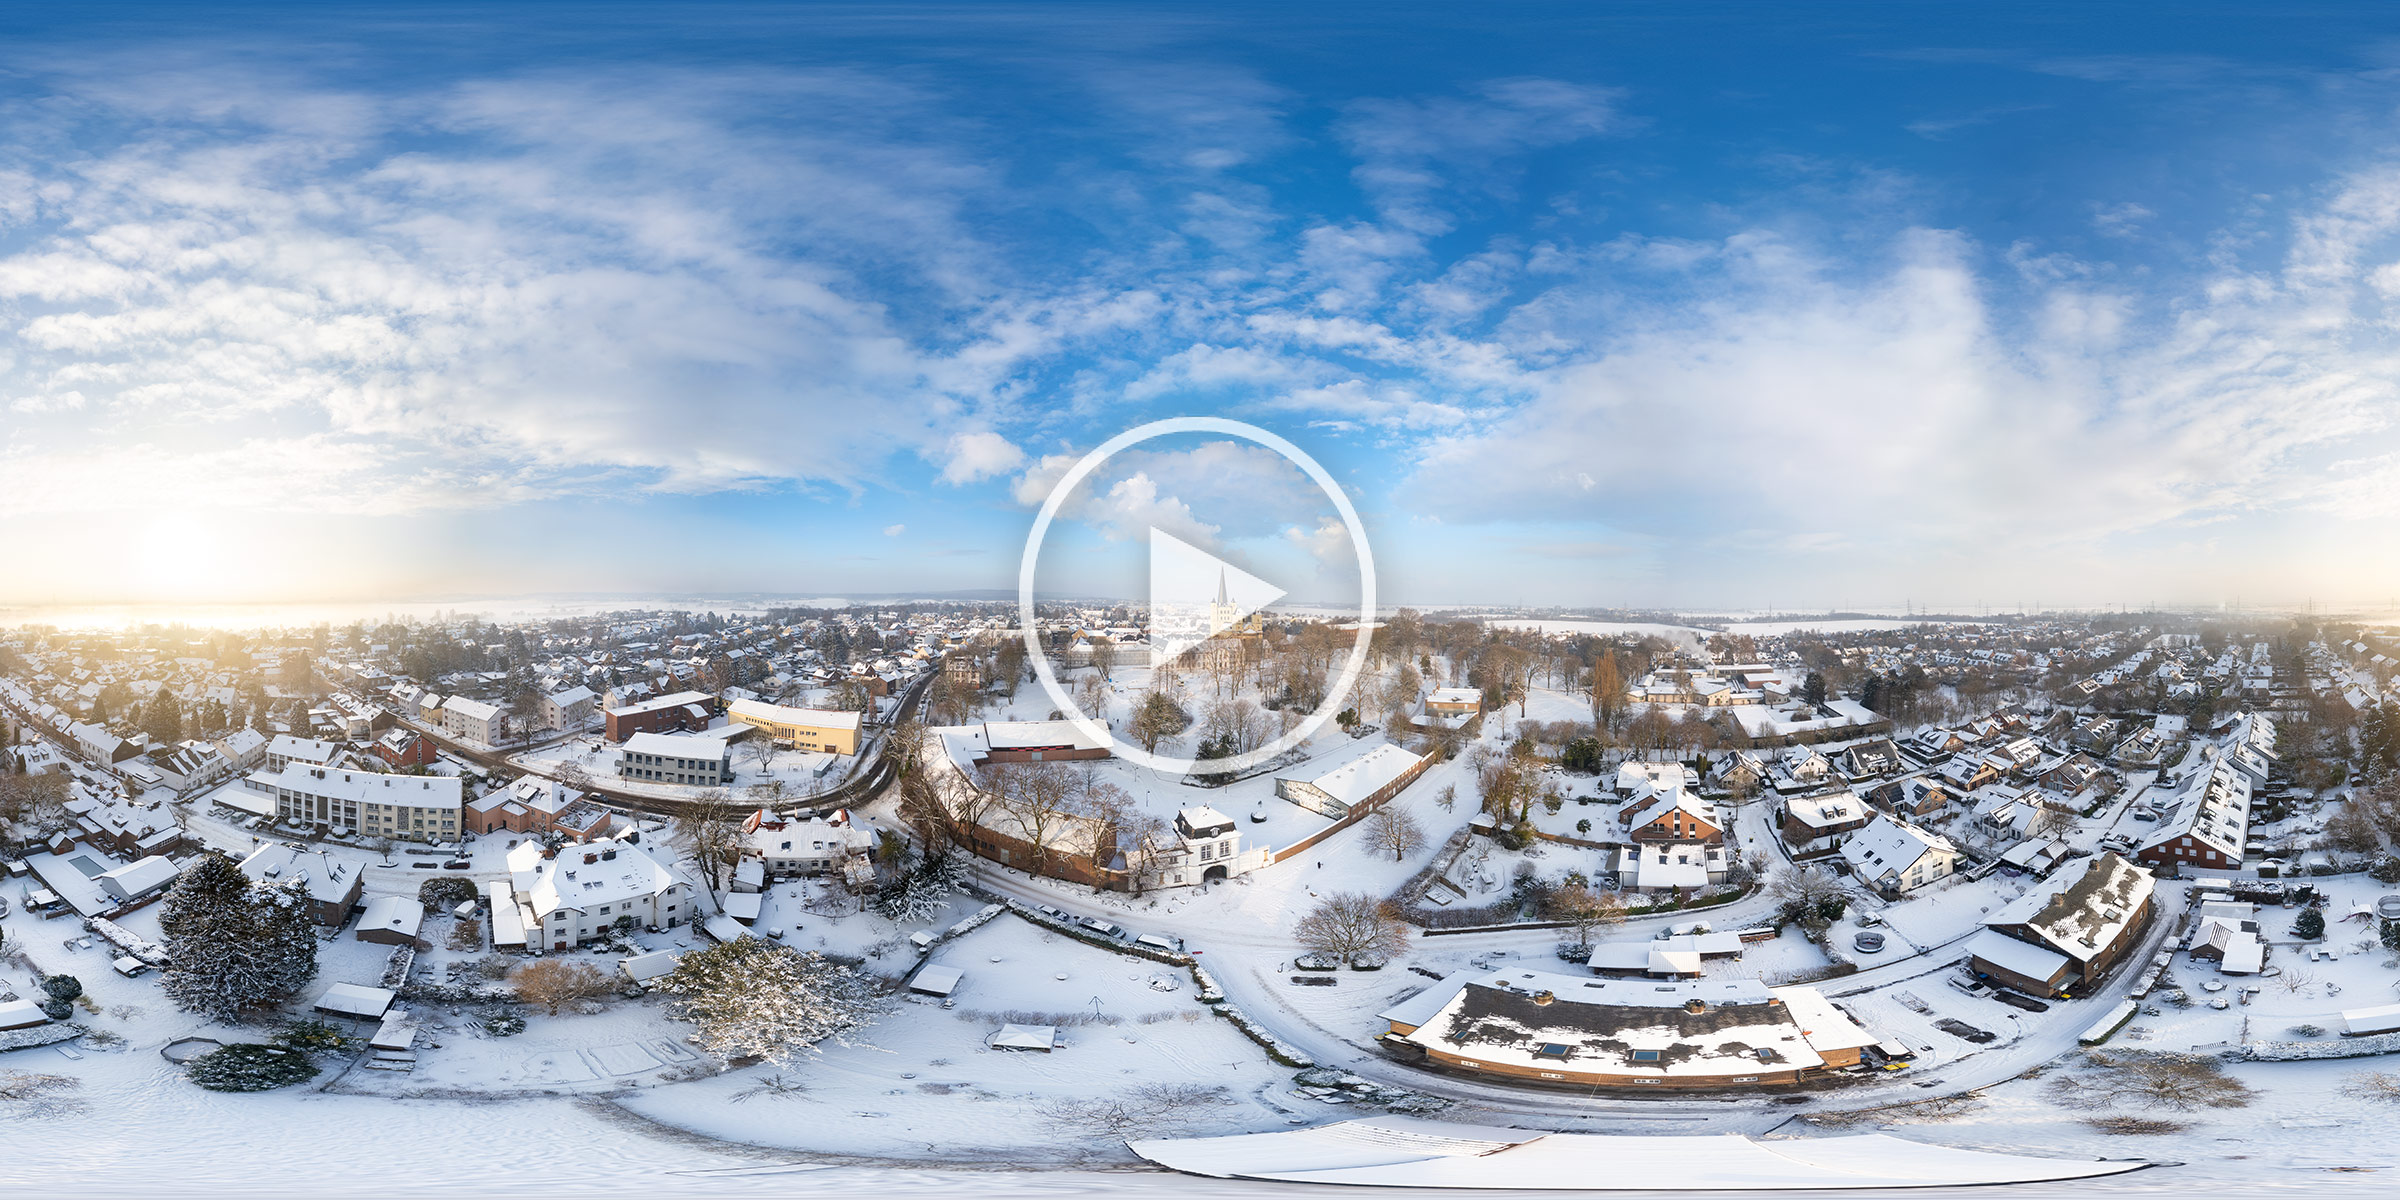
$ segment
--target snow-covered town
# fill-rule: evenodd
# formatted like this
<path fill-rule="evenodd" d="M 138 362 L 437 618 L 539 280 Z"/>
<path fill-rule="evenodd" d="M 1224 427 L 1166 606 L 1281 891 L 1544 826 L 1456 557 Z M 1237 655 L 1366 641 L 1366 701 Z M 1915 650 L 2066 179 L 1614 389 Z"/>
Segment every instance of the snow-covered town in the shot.
<path fill-rule="evenodd" d="M 991 1155 L 1058 1168 L 1163 1166 L 1252 1179 L 1299 1178 L 1308 1146 L 1234 1153 L 1269 1130 L 1399 1121 L 1378 1137 L 1437 1127 L 1722 1135 L 1804 1158 L 1773 1138 L 1887 1135 L 1961 1154 L 2035 1143 L 2094 1162 L 2185 1158 L 2196 1135 L 2260 1161 L 2374 1167 L 2373 1155 L 2258 1132 L 2383 1118 L 2400 1038 L 2400 707 L 2392 626 L 2178 615 L 1674 624 L 1402 610 L 1377 623 L 1341 718 L 1263 763 L 1217 771 L 1324 700 L 1342 628 L 1307 616 L 1249 613 L 1173 659 L 1155 660 L 1140 608 L 1045 607 L 1032 631 L 973 605 L 910 604 L 876 610 L 643 613 L 499 626 L 470 617 L 245 632 L 20 628 L 0 636 L 0 819 L 6 820 L 0 1047 L 14 1115 L 51 1138 L 89 1119 L 160 1138 L 212 1089 L 283 1114 L 288 1097 L 339 1098 L 340 1113 L 501 1103 L 634 1123 L 720 1150 L 949 1167 Z M 2088 1176 L 2075 1163 L 1989 1157 L 1921 1167 L 1957 1183 Z M 1855 1187 L 1888 1186 L 1896 1152 L 1811 1165 Z M 1031 668 L 1032 649 L 1110 740 L 1065 717 Z M 1117 755 L 1116 735 L 1193 764 L 1167 773 Z"/>
<path fill-rule="evenodd" d="M 92 1 L 0 6 L 0 1200 L 1154 1196 L 1958 1194 L 1984 1198 L 2387 1196 L 2400 1175 L 2400 7 L 2353 1 L 2076 4 L 711 0 L 706 4 Z"/>

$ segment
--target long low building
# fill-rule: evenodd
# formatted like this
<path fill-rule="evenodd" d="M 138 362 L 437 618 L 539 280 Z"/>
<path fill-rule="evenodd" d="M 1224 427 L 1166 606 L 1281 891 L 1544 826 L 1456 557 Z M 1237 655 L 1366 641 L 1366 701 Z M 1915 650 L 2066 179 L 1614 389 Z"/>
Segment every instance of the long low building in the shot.
<path fill-rule="evenodd" d="M 1311 779 L 1279 778 L 1275 780 L 1276 795 L 1300 806 L 1338 820 L 1348 815 L 1353 808 L 1372 808 L 1403 789 L 1434 761 L 1434 755 L 1419 756 L 1388 742 L 1352 761 Z"/>
<path fill-rule="evenodd" d="M 1020 762 L 1105 759 L 1113 756 L 1107 741 L 1085 733 L 1073 720 L 1052 721 L 984 722 L 982 727 L 985 750 L 983 762 Z"/>
<path fill-rule="evenodd" d="M 727 716 L 731 721 L 758 729 L 779 743 L 801 751 L 850 755 L 856 754 L 862 718 L 860 713 L 779 705 L 751 700 L 735 700 L 727 707 Z"/>
<path fill-rule="evenodd" d="M 617 764 L 617 775 L 623 779 L 686 785 L 717 786 L 732 780 L 728 743 L 723 739 L 638 732 L 626 741 Z"/>
<path fill-rule="evenodd" d="M 622 742 L 639 733 L 707 729 L 722 705 L 715 696 L 700 691 L 683 691 L 605 711 L 605 736 L 611 741 Z"/>
<path fill-rule="evenodd" d="M 1791 1084 L 1859 1061 L 1862 1049 L 1878 1040 L 1811 987 L 1770 987 L 1754 979 L 1666 983 L 1650 980 L 1604 980 L 1525 970 L 1458 971 L 1378 1016 L 1390 1025 L 1384 1042 L 1421 1052 L 1428 1061 L 1453 1069 L 1529 1082 L 1594 1087 L 1709 1089 Z"/>
<path fill-rule="evenodd" d="M 463 832 L 463 784 L 457 777 L 406 776 L 345 769 L 292 761 L 278 772 L 260 772 L 247 778 L 246 786 L 275 798 L 277 821 L 291 825 L 316 825 L 403 840 L 456 842 Z"/>

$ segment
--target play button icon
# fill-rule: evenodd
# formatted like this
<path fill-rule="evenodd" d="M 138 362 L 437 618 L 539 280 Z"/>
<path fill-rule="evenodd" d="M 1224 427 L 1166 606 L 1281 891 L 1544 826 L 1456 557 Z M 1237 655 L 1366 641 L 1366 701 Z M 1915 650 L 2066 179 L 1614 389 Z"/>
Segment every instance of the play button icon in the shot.
<path fill-rule="evenodd" d="M 1157 437 L 1199 435 L 1238 439 L 1274 452 L 1311 480 L 1340 518 L 1358 574 L 1358 608 L 1348 654 L 1338 661 L 1321 703 L 1275 739 L 1241 754 L 1208 760 L 1211 774 L 1240 773 L 1297 749 L 1335 721 L 1365 669 L 1376 612 L 1376 580 L 1372 556 L 1359 515 L 1342 486 L 1318 462 L 1288 440 L 1256 426 L 1223 418 L 1192 416 L 1154 421 L 1113 436 L 1077 460 L 1052 486 L 1027 534 L 1018 580 L 1019 631 L 1034 675 L 1060 713 L 1086 736 L 1109 745 L 1115 756 L 1157 770 L 1183 774 L 1191 769 L 1198 756 L 1191 737 L 1152 749 L 1122 736 L 1108 712 L 1085 712 L 1052 665 L 1048 637 L 1080 621 L 1072 612 L 1055 614 L 1047 625 L 1036 601 L 1035 579 L 1044 540 L 1069 497 L 1112 456 Z M 1286 595 L 1285 590 L 1157 527 L 1149 526 L 1148 664 L 1163 667 L 1215 638 L 1256 633 L 1253 616 Z M 1184 691 L 1174 671 L 1159 670 L 1145 684 L 1189 712 L 1196 712 L 1201 698 Z"/>
<path fill-rule="evenodd" d="M 1150 528 L 1149 597 L 1153 654 L 1156 661 L 1168 662 L 1212 637 L 1238 628 L 1245 619 L 1284 596 L 1286 592 L 1156 527 Z"/>

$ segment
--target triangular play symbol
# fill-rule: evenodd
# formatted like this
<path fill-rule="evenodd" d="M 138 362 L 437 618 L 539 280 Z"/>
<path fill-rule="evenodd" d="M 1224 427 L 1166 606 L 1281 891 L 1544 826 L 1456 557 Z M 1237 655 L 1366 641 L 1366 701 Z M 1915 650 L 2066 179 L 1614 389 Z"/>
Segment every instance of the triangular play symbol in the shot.
<path fill-rule="evenodd" d="M 1154 662 L 1166 662 L 1286 595 L 1282 590 L 1154 526 L 1151 530 L 1149 598 Z"/>

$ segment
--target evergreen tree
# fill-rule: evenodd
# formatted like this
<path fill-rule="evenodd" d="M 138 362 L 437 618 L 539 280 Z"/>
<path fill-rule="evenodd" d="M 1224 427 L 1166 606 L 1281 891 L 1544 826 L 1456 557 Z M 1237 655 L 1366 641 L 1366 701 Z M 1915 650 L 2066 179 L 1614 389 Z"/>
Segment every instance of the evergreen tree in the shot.
<path fill-rule="evenodd" d="M 182 739 L 182 717 L 180 704 L 166 686 L 161 685 L 145 709 L 141 729 L 160 745 L 171 746 Z"/>
<path fill-rule="evenodd" d="M 316 973 L 316 943 L 305 892 L 296 885 L 257 889 L 230 859 L 212 851 L 183 871 L 161 908 L 160 926 L 166 936 L 170 964 L 161 976 L 165 993 L 182 1009 L 231 1022 L 246 1009 L 286 998 Z"/>

